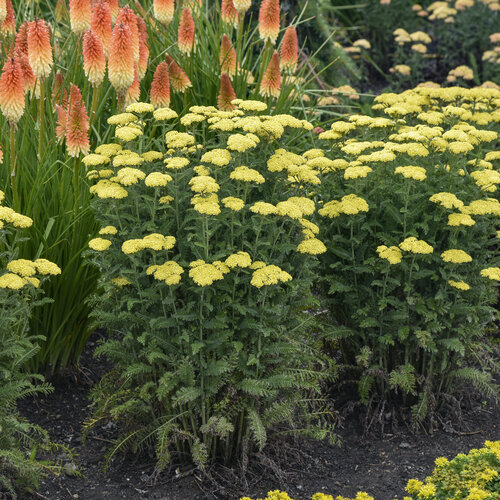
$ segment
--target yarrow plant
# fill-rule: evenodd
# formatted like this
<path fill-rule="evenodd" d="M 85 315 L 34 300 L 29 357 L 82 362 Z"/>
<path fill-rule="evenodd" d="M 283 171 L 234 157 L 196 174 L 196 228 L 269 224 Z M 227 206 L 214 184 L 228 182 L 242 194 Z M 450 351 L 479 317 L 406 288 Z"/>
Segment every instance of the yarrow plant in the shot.
<path fill-rule="evenodd" d="M 445 395 L 453 393 L 465 378 L 490 397 L 498 393 L 492 377 L 499 367 L 490 355 L 484 332 L 485 326 L 495 318 L 496 286 L 498 282 L 498 240 L 497 223 L 500 207 L 497 197 L 499 153 L 496 149 L 500 116 L 500 91 L 481 88 L 469 90 L 457 88 L 439 89 L 419 88 L 399 94 L 382 94 L 375 99 L 374 111 L 382 111 L 382 116 L 351 115 L 347 120 L 336 121 L 318 137 L 330 145 L 326 156 L 321 149 L 308 163 L 321 170 L 321 183 L 316 192 L 323 205 L 314 221 L 320 226 L 328 251 L 320 256 L 323 266 L 320 274 L 334 339 L 343 354 L 344 362 L 359 373 L 359 391 L 362 401 L 378 402 L 379 408 L 411 407 L 415 422 L 419 422 L 443 404 Z"/>
<path fill-rule="evenodd" d="M 23 241 L 22 232 L 34 223 L 31 219 L 2 204 L 4 193 L 0 191 L 0 378 L 0 492 L 7 491 L 14 499 L 21 486 L 36 486 L 40 478 L 49 470 L 55 470 L 56 466 L 49 463 L 40 463 L 37 459 L 37 451 L 53 451 L 59 447 L 52 443 L 44 430 L 19 416 L 16 406 L 18 400 L 38 393 L 47 393 L 52 388 L 47 384 L 39 382 L 44 378 L 28 372 L 24 369 L 25 363 L 37 352 L 37 343 L 41 340 L 29 333 L 29 322 L 34 308 L 43 304 L 39 287 L 51 275 L 59 275 L 61 271 L 58 266 L 45 259 L 30 260 L 17 258 Z"/>
<path fill-rule="evenodd" d="M 325 373 L 316 344 L 304 328 L 313 318 L 300 313 L 314 302 L 309 291 L 317 256 L 326 250 L 311 219 L 316 204 L 307 197 L 309 185 L 318 182 L 317 172 L 306 165 L 307 152 L 302 156 L 289 150 L 303 134 L 310 134 L 312 124 L 289 115 L 267 115 L 268 107 L 261 101 L 233 100 L 234 111 L 222 111 L 210 106 L 192 106 L 177 122 L 177 114 L 169 108 L 157 108 L 148 103 L 135 103 L 108 121 L 115 126 L 116 142 L 101 145 L 83 160 L 92 179 L 93 207 L 103 229 L 89 243 L 92 259 L 100 269 L 102 293 L 95 301 L 94 313 L 98 324 L 107 328 L 110 336 L 98 350 L 116 365 L 94 392 L 95 410 L 90 426 L 107 417 L 122 422 L 124 434 L 110 452 L 110 456 L 125 445 L 136 449 L 152 442 L 156 448 L 159 469 L 176 460 L 192 460 L 202 467 L 215 458 L 230 462 L 256 448 L 264 448 L 269 430 L 275 425 L 294 422 L 298 409 L 306 421 L 305 434 L 322 437 L 331 435 L 331 428 L 313 424 L 308 414 L 308 401 L 314 401 Z"/>

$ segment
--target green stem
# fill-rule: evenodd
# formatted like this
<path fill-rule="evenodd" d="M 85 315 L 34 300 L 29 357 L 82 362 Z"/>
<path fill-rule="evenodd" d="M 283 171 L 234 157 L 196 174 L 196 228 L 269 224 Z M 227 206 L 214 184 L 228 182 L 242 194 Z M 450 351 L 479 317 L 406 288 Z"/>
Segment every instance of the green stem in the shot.
<path fill-rule="evenodd" d="M 75 157 L 74 161 L 73 178 L 74 200 L 74 207 L 75 215 L 78 215 L 80 208 L 80 161 L 78 157 Z"/>
<path fill-rule="evenodd" d="M 92 102 L 91 105 L 89 121 L 89 127 L 92 131 L 92 127 L 99 102 L 100 93 L 101 85 L 96 86 L 98 87 L 93 88 Z"/>
<path fill-rule="evenodd" d="M 20 210 L 18 195 L 17 184 L 16 160 L 15 143 L 15 138 L 16 124 L 12 123 L 10 125 L 10 151 L 11 173 L 11 182 L 13 201 L 13 210 Z"/>
<path fill-rule="evenodd" d="M 38 115 L 39 125 L 39 138 L 38 159 L 41 164 L 42 161 L 42 156 L 44 147 L 45 125 L 45 89 L 44 80 L 40 78 L 40 88 L 39 111 Z"/>

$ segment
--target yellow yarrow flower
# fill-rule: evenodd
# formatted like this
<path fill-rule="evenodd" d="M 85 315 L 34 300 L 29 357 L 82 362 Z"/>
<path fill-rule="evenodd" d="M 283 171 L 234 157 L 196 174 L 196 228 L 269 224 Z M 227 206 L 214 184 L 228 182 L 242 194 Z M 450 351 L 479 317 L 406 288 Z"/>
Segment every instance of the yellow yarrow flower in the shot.
<path fill-rule="evenodd" d="M 112 283 L 119 287 L 127 286 L 128 285 L 132 284 L 131 281 L 126 278 L 122 277 L 116 277 L 111 280 Z"/>
<path fill-rule="evenodd" d="M 153 112 L 155 109 L 153 105 L 149 103 L 140 102 L 136 102 L 131 104 L 126 107 L 125 111 L 128 113 L 137 113 L 141 114 L 151 112 Z"/>
<path fill-rule="evenodd" d="M 491 280 L 496 281 L 500 281 L 500 268 L 498 267 L 492 267 L 481 270 L 481 276 L 489 278 Z"/>
<path fill-rule="evenodd" d="M 444 207 L 449 209 L 456 208 L 461 209 L 465 204 L 460 200 L 454 194 L 446 192 L 441 192 L 433 195 L 428 199 L 432 202 L 439 204 Z"/>
<path fill-rule="evenodd" d="M 273 265 L 264 265 L 255 270 L 252 275 L 251 282 L 250 280 L 251 285 L 260 288 L 263 286 L 275 285 L 281 282 L 286 282 L 292 280 L 292 276 L 277 266 Z"/>
<path fill-rule="evenodd" d="M 462 225 L 467 226 L 472 226 L 476 223 L 474 219 L 469 215 L 468 214 L 456 213 L 452 213 L 454 214 L 449 214 L 448 219 L 448 225 L 451 226 L 458 226 Z"/>
<path fill-rule="evenodd" d="M 215 193 L 219 191 L 220 187 L 216 180 L 210 176 L 196 176 L 191 178 L 189 182 L 192 191 L 196 193 Z"/>
<path fill-rule="evenodd" d="M 169 108 L 159 108 L 153 112 L 153 115 L 156 121 L 164 121 L 176 118 L 179 116 L 176 112 Z"/>
<path fill-rule="evenodd" d="M 315 210 L 315 205 L 314 201 L 308 198 L 304 197 L 290 197 L 287 201 L 292 203 L 299 208 L 302 214 L 307 216 L 313 214 Z"/>
<path fill-rule="evenodd" d="M 96 194 L 100 198 L 104 199 L 109 198 L 120 199 L 124 198 L 128 196 L 127 190 L 123 188 L 120 184 L 106 180 L 101 180 L 95 185 L 90 187 L 90 192 Z"/>
<path fill-rule="evenodd" d="M 323 242 L 318 239 L 314 238 L 306 238 L 298 245 L 296 250 L 300 253 L 303 253 L 312 255 L 316 255 L 324 253 L 328 250 L 327 249 Z"/>
<path fill-rule="evenodd" d="M 127 113 L 122 113 L 115 115 L 110 116 L 107 120 L 108 125 L 120 125 L 122 126 L 138 120 L 137 116 L 131 113 L 125 112 Z M 96 149 L 96 152 L 99 153 L 98 149 Z M 104 146 L 100 146 L 101 148 Z"/>
<path fill-rule="evenodd" d="M 231 160 L 231 155 L 229 151 L 225 149 L 214 149 L 210 151 L 203 154 L 200 160 L 204 162 L 210 163 L 217 166 L 224 166 L 229 164 Z"/>
<path fill-rule="evenodd" d="M 164 160 L 165 165 L 167 169 L 176 170 L 180 169 L 187 166 L 190 162 L 189 159 L 182 157 L 171 157 Z"/>
<path fill-rule="evenodd" d="M 109 225 L 102 228 L 99 231 L 100 236 L 101 235 L 113 235 L 117 234 L 118 231 L 116 227 L 111 225 Z"/>
<path fill-rule="evenodd" d="M 58 265 L 46 259 L 40 258 L 33 261 L 39 274 L 44 275 L 57 275 L 61 274 L 61 270 Z"/>
<path fill-rule="evenodd" d="M 363 178 L 367 177 L 368 174 L 373 171 L 371 167 L 365 166 L 349 166 L 344 172 L 344 179 L 348 180 L 351 179 Z"/>
<path fill-rule="evenodd" d="M 106 164 L 110 162 L 110 160 L 108 156 L 103 155 L 93 153 L 95 154 L 90 154 L 84 157 L 83 157 L 82 161 L 86 167 L 95 166 Z"/>
<path fill-rule="evenodd" d="M 10 271 L 19 275 L 23 277 L 27 277 L 32 276 L 36 273 L 36 268 L 35 264 L 31 260 L 23 259 L 17 259 L 9 262 L 6 267 Z"/>
<path fill-rule="evenodd" d="M 463 250 L 455 249 L 445 250 L 441 255 L 441 257 L 445 262 L 456 263 L 466 263 L 472 261 L 472 257 Z"/>
<path fill-rule="evenodd" d="M 265 202 L 257 202 L 249 208 L 251 209 L 249 210 L 257 214 L 264 215 L 268 215 L 277 214 L 277 208 L 273 205 L 269 203 Z"/>
<path fill-rule="evenodd" d="M 227 149 L 235 151 L 242 152 L 246 151 L 257 146 L 257 141 L 254 140 L 247 135 L 239 134 L 234 134 L 229 137 L 227 143 Z"/>
<path fill-rule="evenodd" d="M 113 243 L 109 240 L 102 238 L 94 238 L 89 241 L 88 246 L 92 249 L 96 251 L 104 251 L 108 249 L 111 245 Z"/>
<path fill-rule="evenodd" d="M 232 104 L 236 105 L 239 108 L 245 111 L 252 111 L 259 112 L 267 110 L 267 105 L 263 102 L 255 100 L 243 100 L 237 99 L 232 101 Z"/>
<path fill-rule="evenodd" d="M 419 240 L 415 237 L 408 237 L 399 244 L 399 247 L 404 251 L 410 252 L 416 254 L 428 254 L 433 253 L 434 250 L 432 246 L 422 240 Z"/>
<path fill-rule="evenodd" d="M 469 285 L 463 281 L 459 281 L 449 280 L 448 283 L 451 286 L 460 290 L 465 291 L 469 290 L 470 289 L 470 285 Z M 438 466 L 437 461 L 438 460 L 440 459 L 436 459 L 436 466 L 437 464 Z M 443 459 L 446 460 L 448 459 Z"/>
<path fill-rule="evenodd" d="M 395 168 L 395 175 L 399 174 L 403 175 L 403 177 L 416 180 L 418 181 L 422 181 L 426 179 L 426 169 L 422 167 L 414 166 L 400 166 Z"/>
<path fill-rule="evenodd" d="M 189 275 L 193 280 L 196 284 L 202 287 L 213 284 L 215 281 L 222 280 L 224 277 L 223 273 L 218 269 L 215 265 L 207 263 L 202 263 L 190 269 Z"/>
<path fill-rule="evenodd" d="M 254 182 L 258 184 L 261 184 L 265 182 L 265 178 L 256 170 L 243 166 L 237 167 L 231 172 L 230 177 L 232 179 L 244 182 Z"/>
<path fill-rule="evenodd" d="M 400 249 L 396 246 L 387 247 L 386 245 L 379 245 L 376 250 L 378 254 L 381 258 L 385 259 L 392 265 L 396 264 L 401 262 L 402 258 L 402 253 Z"/>
<path fill-rule="evenodd" d="M 221 200 L 221 201 L 225 207 L 230 209 L 234 211 L 238 211 L 242 209 L 243 209 L 244 205 L 245 205 L 243 200 L 239 198 L 235 197 L 226 197 Z"/>
<path fill-rule="evenodd" d="M 144 153 L 142 153 L 141 157 L 147 162 L 152 162 L 157 160 L 161 160 L 163 157 L 163 153 L 162 153 L 158 151 L 148 151 Z"/>
<path fill-rule="evenodd" d="M 252 263 L 250 255 L 246 252 L 240 251 L 235 254 L 233 254 L 226 258 L 225 263 L 229 268 L 245 268 L 250 267 L 251 263 Z"/>
<path fill-rule="evenodd" d="M 16 274 L 11 273 L 7 273 L 0 276 L 0 288 L 7 289 L 18 290 L 25 286 L 28 282 L 26 279 L 21 277 Z"/>
<path fill-rule="evenodd" d="M 178 284 L 181 280 L 181 276 L 184 270 L 177 262 L 173 261 L 168 261 L 161 265 L 154 265 L 147 268 L 146 273 L 148 275 L 152 275 L 156 280 L 163 281 L 168 285 Z"/>
<path fill-rule="evenodd" d="M 146 186 L 151 187 L 161 187 L 166 186 L 168 182 L 172 181 L 172 177 L 170 175 L 159 172 L 153 172 L 148 174 L 144 181 Z"/>

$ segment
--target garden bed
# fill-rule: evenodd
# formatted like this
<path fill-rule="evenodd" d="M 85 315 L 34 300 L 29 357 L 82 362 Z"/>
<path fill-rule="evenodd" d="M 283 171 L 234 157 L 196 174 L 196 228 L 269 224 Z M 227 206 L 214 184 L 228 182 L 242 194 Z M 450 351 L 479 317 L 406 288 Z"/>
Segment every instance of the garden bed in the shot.
<path fill-rule="evenodd" d="M 423 479 L 432 472 L 435 457 L 442 456 L 451 458 L 457 454 L 482 445 L 484 440 L 500 440 L 500 406 L 478 401 L 464 416 L 464 422 L 459 431 L 452 429 L 453 421 L 448 429 L 428 434 L 414 434 L 402 429 L 394 433 L 362 435 L 361 414 L 353 414 L 336 429 L 342 444 L 338 447 L 325 442 L 301 441 L 297 443 L 281 443 L 271 448 L 286 451 L 286 457 L 276 457 L 276 451 L 268 453 L 271 459 L 277 461 L 282 469 L 282 484 L 270 468 L 266 469 L 261 465 L 250 465 L 247 494 L 264 497 L 267 491 L 278 488 L 288 492 L 294 500 L 308 499 L 317 491 L 333 494 L 352 495 L 361 490 L 372 494 L 376 500 L 391 500 L 396 497 L 403 498 L 406 482 L 411 478 Z M 117 436 L 117 429 L 110 424 L 98 426 L 90 434 L 84 447 L 81 441 L 82 423 L 89 417 L 88 400 L 89 390 L 110 367 L 105 360 L 93 358 L 92 354 L 100 335 L 95 334 L 85 348 L 79 373 L 68 375 L 54 384 L 56 390 L 49 395 L 23 401 L 20 406 L 23 415 L 48 430 L 54 442 L 70 445 L 77 455 L 75 463 L 82 476 L 73 475 L 71 466 L 67 463 L 67 472 L 57 477 L 50 476 L 41 482 L 38 492 L 24 498 L 41 498 L 53 500 L 80 499 L 162 499 L 166 500 L 209 499 L 236 499 L 238 491 L 225 489 L 231 473 L 219 469 L 213 472 L 221 487 L 212 484 L 196 470 L 167 470 L 153 481 L 154 458 L 146 456 L 132 457 L 116 456 L 106 475 L 102 470 L 103 460 L 111 440 Z"/>

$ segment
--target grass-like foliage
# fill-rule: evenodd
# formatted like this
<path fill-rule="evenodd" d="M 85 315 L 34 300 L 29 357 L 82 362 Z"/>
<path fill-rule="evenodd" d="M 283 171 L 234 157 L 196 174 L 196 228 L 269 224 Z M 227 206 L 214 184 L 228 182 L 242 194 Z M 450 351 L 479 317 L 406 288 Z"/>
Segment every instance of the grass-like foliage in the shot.
<path fill-rule="evenodd" d="M 31 219 L 15 212 L 8 207 L 1 205 L 0 210 L 0 494 L 5 491 L 14 497 L 21 487 L 36 487 L 40 478 L 48 471 L 54 471 L 58 468 L 49 462 L 41 461 L 37 457 L 38 452 L 52 452 L 59 447 L 52 443 L 44 430 L 19 416 L 16 406 L 19 399 L 39 393 L 50 393 L 51 387 L 43 382 L 43 377 L 24 371 L 24 366 L 35 354 L 38 348 L 37 344 L 41 339 L 29 333 L 29 321 L 35 307 L 40 307 L 47 299 L 41 299 L 41 294 L 38 288 L 49 274 L 60 274 L 60 269 L 49 261 L 42 259 L 31 261 L 16 258 L 23 239 L 21 233 L 33 223 Z M 0 190 L 0 203 L 5 195 Z"/>
<path fill-rule="evenodd" d="M 329 158 L 318 158 L 318 166 L 324 170 L 318 194 L 324 203 L 318 220 L 328 252 L 321 256 L 322 268 L 319 275 L 332 328 L 331 335 L 343 354 L 344 362 L 358 372 L 359 392 L 362 400 L 383 402 L 391 407 L 411 406 L 415 422 L 420 422 L 443 402 L 443 395 L 453 393 L 465 378 L 484 394 L 491 397 L 499 394 L 493 378 L 498 366 L 486 340 L 485 326 L 495 318 L 496 284 L 499 280 L 497 223 L 500 207 L 497 196 L 499 152 L 494 149 L 498 139 L 500 104 L 500 92 L 492 89 L 461 89 L 457 87 L 445 89 L 420 88 L 400 94 L 381 94 L 372 108 L 383 116 L 352 115 L 345 121 L 334 122 L 329 130 L 318 137 L 330 142 Z"/>
<path fill-rule="evenodd" d="M 107 417 L 121 422 L 124 433 L 110 452 L 110 456 L 122 447 L 137 449 L 151 443 L 155 444 L 159 469 L 173 460 L 192 460 L 202 467 L 215 458 L 231 463 L 254 449 L 264 448 L 270 429 L 284 423 L 293 431 L 322 438 L 331 435 L 331 429 L 313 421 L 322 415 L 315 403 L 321 380 L 328 376 L 315 341 L 306 331 L 314 316 L 300 313 L 315 303 L 309 291 L 318 254 L 325 248 L 314 236 L 318 229 L 308 218 L 316 208 L 308 197 L 307 183 L 318 178 L 305 163 L 306 159 L 287 150 L 312 129 L 312 124 L 288 115 L 266 115 L 267 104 L 256 101 L 233 101 L 233 111 L 221 111 L 209 106 L 195 106 L 177 122 L 175 111 L 142 103 L 131 104 L 125 113 L 111 117 L 118 143 L 101 145 L 83 161 L 95 167 L 88 174 L 97 181 L 90 190 L 97 195 L 92 207 L 102 226 L 100 236 L 90 241 L 94 262 L 100 267 L 102 294 L 95 299 L 94 312 L 97 323 L 107 328 L 110 337 L 97 351 L 112 360 L 115 367 L 94 392 L 95 410 L 90 426 Z"/>

